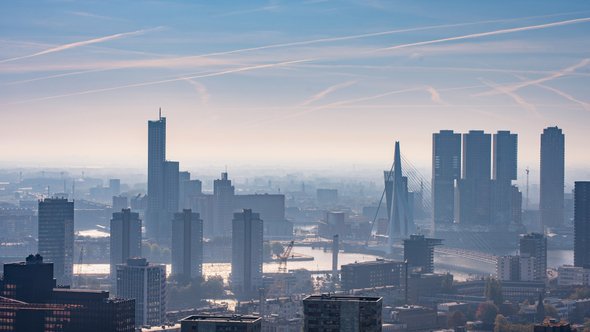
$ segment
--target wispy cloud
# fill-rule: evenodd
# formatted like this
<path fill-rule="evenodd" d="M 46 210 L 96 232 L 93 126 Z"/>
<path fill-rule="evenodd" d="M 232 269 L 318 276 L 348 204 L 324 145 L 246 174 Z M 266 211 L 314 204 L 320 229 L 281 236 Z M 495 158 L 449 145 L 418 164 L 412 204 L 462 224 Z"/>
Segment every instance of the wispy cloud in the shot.
<path fill-rule="evenodd" d="M 34 102 L 57 99 L 67 97 L 92 94 L 117 90 L 147 86 L 162 84 L 181 81 L 185 81 L 188 79 L 192 79 L 214 77 L 237 73 L 246 72 L 263 69 L 286 66 L 307 61 L 312 61 L 315 59 L 303 59 L 301 60 L 296 60 L 273 63 L 262 64 L 258 65 L 242 67 L 209 73 L 187 76 L 181 76 L 169 79 L 137 83 L 112 87 L 88 90 L 58 95 L 49 96 L 38 98 L 3 104 L 4 106 L 9 105 L 24 104 Z"/>
<path fill-rule="evenodd" d="M 336 91 L 350 86 L 357 83 L 357 81 L 348 81 L 346 82 L 345 82 L 333 85 L 327 88 L 312 96 L 306 100 L 302 103 L 301 102 L 301 106 L 306 106 L 315 102 L 322 99 L 332 93 Z"/>
<path fill-rule="evenodd" d="M 479 38 L 525 31 L 544 29 L 561 26 L 590 22 L 590 16 L 585 18 L 581 18 L 561 21 L 543 24 L 520 27 L 490 31 L 464 35 L 424 41 L 397 45 L 374 50 L 375 52 L 390 51 L 406 48 L 426 45 L 442 43 L 453 41 Z"/>
<path fill-rule="evenodd" d="M 541 83 L 537 83 L 533 85 L 548 91 L 550 91 L 560 96 L 565 99 L 581 106 L 585 110 L 590 111 L 590 103 L 580 100 L 562 90 L 552 87 Z M 528 78 L 521 75 L 514 75 L 518 78 L 523 81 L 530 81 Z"/>
<path fill-rule="evenodd" d="M 91 18 L 103 20 L 116 21 L 124 21 L 123 19 L 109 16 L 100 15 L 92 13 L 81 11 L 67 11 L 69 12 L 65 12 L 68 14 L 85 18 Z"/>
<path fill-rule="evenodd" d="M 190 78 L 185 78 L 185 79 L 189 84 L 193 86 L 199 97 L 202 105 L 207 105 L 209 101 L 210 97 L 208 90 L 205 85 L 200 82 Z"/>
<path fill-rule="evenodd" d="M 431 100 L 435 103 L 443 105 L 446 105 L 446 103 L 442 101 L 439 91 L 437 91 L 434 87 L 430 86 L 427 86 L 426 89 L 430 94 L 431 96 Z"/>
<path fill-rule="evenodd" d="M 0 60 L 0 63 L 5 63 L 20 60 L 63 51 L 79 47 L 105 42 L 117 39 L 129 37 L 143 34 L 147 32 L 161 29 L 163 27 L 156 27 L 158 28 L 144 29 L 130 32 L 120 33 L 102 37 L 66 44 L 50 48 L 42 51 L 27 55 L 16 57 Z"/>

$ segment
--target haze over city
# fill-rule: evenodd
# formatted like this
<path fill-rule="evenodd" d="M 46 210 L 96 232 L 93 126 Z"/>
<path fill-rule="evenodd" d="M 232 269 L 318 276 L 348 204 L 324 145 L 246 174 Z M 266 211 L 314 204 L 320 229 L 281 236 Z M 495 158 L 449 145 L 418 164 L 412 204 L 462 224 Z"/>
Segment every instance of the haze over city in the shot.
<path fill-rule="evenodd" d="M 391 1 L 379 0 L 227 1 L 149 0 L 143 1 L 39 0 L 0 2 L 0 222 L 0 330 L 31 332 L 150 332 L 155 331 L 354 332 L 516 332 L 571 331 L 590 332 L 590 155 L 587 148 L 590 125 L 590 3 L 586 1 Z"/>

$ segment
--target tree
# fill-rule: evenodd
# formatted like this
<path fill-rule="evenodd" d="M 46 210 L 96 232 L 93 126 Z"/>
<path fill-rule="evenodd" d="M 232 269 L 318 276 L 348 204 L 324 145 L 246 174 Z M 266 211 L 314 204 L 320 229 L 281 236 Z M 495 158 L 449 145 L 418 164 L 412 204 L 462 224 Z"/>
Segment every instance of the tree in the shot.
<path fill-rule="evenodd" d="M 487 324 L 493 324 L 495 320 L 498 313 L 498 308 L 495 304 L 488 302 L 482 302 L 478 307 L 476 315 L 477 319 L 478 319 Z"/>
<path fill-rule="evenodd" d="M 574 293 L 573 293 L 568 297 L 571 299 L 575 299 L 573 300 L 580 299 L 590 298 L 590 287 L 580 287 L 575 289 Z"/>
<path fill-rule="evenodd" d="M 279 242 L 273 242 L 271 245 L 271 249 L 272 253 L 276 256 L 281 255 L 284 251 L 284 246 Z"/>
<path fill-rule="evenodd" d="M 548 316 L 554 318 L 559 318 L 559 315 L 555 307 L 550 304 L 545 304 L 544 306 L 545 312 L 545 316 Z"/>
<path fill-rule="evenodd" d="M 502 314 L 498 314 L 495 319 L 494 326 L 494 332 L 505 332 L 509 331 L 510 327 L 508 326 L 510 325 L 508 321 Z"/>
<path fill-rule="evenodd" d="M 502 292 L 502 287 L 500 281 L 496 279 L 492 278 L 488 278 L 486 281 L 485 288 L 485 295 L 487 299 L 493 301 L 496 306 L 499 306 L 503 304 L 504 300 Z"/>
<path fill-rule="evenodd" d="M 447 324 L 449 329 L 454 328 L 459 326 L 463 326 L 466 324 L 467 320 L 465 316 L 462 312 L 458 311 L 454 311 L 448 318 Z"/>

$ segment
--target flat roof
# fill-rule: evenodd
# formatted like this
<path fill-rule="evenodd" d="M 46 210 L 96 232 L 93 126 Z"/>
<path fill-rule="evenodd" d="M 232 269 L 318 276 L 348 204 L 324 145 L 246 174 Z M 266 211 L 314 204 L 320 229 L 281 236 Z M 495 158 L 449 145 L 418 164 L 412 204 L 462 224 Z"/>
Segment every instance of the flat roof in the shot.
<path fill-rule="evenodd" d="M 248 323 L 255 322 L 262 319 L 261 317 L 250 315 L 192 315 L 181 320 L 181 322 L 192 321 L 215 322 L 243 322 Z"/>
<path fill-rule="evenodd" d="M 304 301 L 308 300 L 333 301 L 341 301 L 362 302 L 377 302 L 382 300 L 382 297 L 377 297 L 357 296 L 349 295 L 327 294 L 320 294 L 318 295 L 311 295 L 305 298 Z"/>
<path fill-rule="evenodd" d="M 371 261 L 367 261 L 351 263 L 343 265 L 341 266 L 353 266 L 372 265 L 379 265 L 389 263 L 399 264 L 403 264 L 403 262 L 399 261 L 390 260 L 382 259 L 378 259 Z"/>

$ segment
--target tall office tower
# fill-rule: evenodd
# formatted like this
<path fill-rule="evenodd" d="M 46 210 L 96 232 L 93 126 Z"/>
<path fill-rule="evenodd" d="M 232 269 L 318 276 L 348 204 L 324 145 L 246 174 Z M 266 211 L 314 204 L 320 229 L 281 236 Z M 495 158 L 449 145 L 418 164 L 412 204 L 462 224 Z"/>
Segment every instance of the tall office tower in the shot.
<path fill-rule="evenodd" d="M 183 212 L 175 213 L 172 223 L 172 275 L 178 277 L 183 280 L 190 280 L 202 276 L 203 247 L 203 220 L 201 220 L 198 213 L 194 213 L 189 209 L 184 209 Z"/>
<path fill-rule="evenodd" d="M 577 181 L 575 183 L 574 196 L 575 194 L 574 203 L 574 224 L 575 228 L 574 249 L 574 265 L 578 267 L 590 268 L 590 181 Z"/>
<path fill-rule="evenodd" d="M 141 232 L 142 222 L 139 218 L 139 214 L 131 211 L 130 209 L 122 209 L 121 212 L 117 212 L 113 213 L 110 223 L 110 269 L 111 277 L 114 281 L 116 277 L 116 266 L 119 264 L 124 264 L 130 258 L 141 257 L 142 236 Z"/>
<path fill-rule="evenodd" d="M 543 281 L 546 279 L 547 261 L 547 239 L 543 234 L 535 233 L 530 233 L 521 237 L 520 242 L 520 254 L 521 258 L 534 258 L 534 271 L 533 280 L 538 281 Z"/>
<path fill-rule="evenodd" d="M 510 131 L 498 131 L 493 137 L 493 170 L 492 193 L 492 210 L 491 221 L 493 225 L 507 225 L 513 222 L 513 203 L 512 194 L 513 194 L 512 181 L 517 179 L 517 146 L 518 138 L 517 134 L 510 133 Z M 522 207 L 514 207 L 519 209 Z"/>
<path fill-rule="evenodd" d="M 463 136 L 463 155 L 462 178 L 459 182 L 459 205 L 458 218 L 460 223 L 468 225 L 477 224 L 487 225 L 490 221 L 491 195 L 491 182 L 490 178 L 491 170 L 491 135 L 487 134 L 482 131 L 471 131 Z"/>
<path fill-rule="evenodd" d="M 455 181 L 460 179 L 461 175 L 461 134 L 455 133 L 451 130 L 442 130 L 438 133 L 433 133 L 433 140 L 432 173 L 432 198 L 433 218 L 435 227 L 442 224 L 451 224 L 454 222 L 455 212 L 454 190 L 455 186 Z"/>
<path fill-rule="evenodd" d="M 64 198 L 47 198 L 39 202 L 38 211 L 38 244 L 39 254 L 44 257 L 47 262 L 54 263 L 54 274 L 57 280 L 58 285 L 71 285 L 73 272 L 74 220 L 74 201 L 71 202 Z"/>
<path fill-rule="evenodd" d="M 240 297 L 245 298 L 257 296 L 262 285 L 263 243 L 263 222 L 259 217 L 259 213 L 253 213 L 252 210 L 244 209 L 242 212 L 234 213 L 232 233 L 232 255 L 231 278 L 231 286 L 235 293 Z"/>
<path fill-rule="evenodd" d="M 243 315 L 192 315 L 181 320 L 181 332 L 206 331 L 228 331 L 251 332 L 258 332 L 262 331 L 262 318 L 257 316 Z"/>
<path fill-rule="evenodd" d="M 345 295 L 325 294 L 308 296 L 303 301 L 304 323 L 304 331 L 339 331 L 362 332 L 378 332 L 382 331 L 382 308 L 383 298 L 379 297 L 364 297 Z"/>
<path fill-rule="evenodd" d="M 111 194 L 112 196 L 116 196 L 120 194 L 121 193 L 120 184 L 120 179 L 109 179 L 109 189 L 111 190 Z"/>
<path fill-rule="evenodd" d="M 153 121 L 148 121 L 148 201 L 146 215 L 146 229 L 148 237 L 155 238 L 158 236 L 160 229 L 160 220 L 162 211 L 164 208 L 164 163 L 166 159 L 166 118 L 162 117 L 160 112 L 159 120 Z"/>
<path fill-rule="evenodd" d="M 164 265 L 149 264 L 145 258 L 129 258 L 126 263 L 117 265 L 117 297 L 128 299 L 135 299 L 135 322 L 137 326 L 146 325 L 159 325 L 165 322 L 166 300 L 166 270 Z"/>
<path fill-rule="evenodd" d="M 224 171 L 221 175 L 221 179 L 214 180 L 214 203 L 213 212 L 214 220 L 213 224 L 215 236 L 226 237 L 231 234 L 232 228 L 232 215 L 234 204 L 235 189 L 230 180 L 228 180 L 228 173 Z"/>
<path fill-rule="evenodd" d="M 565 148 L 565 139 L 561 129 L 557 127 L 549 127 L 544 129 L 541 135 L 541 151 L 540 174 L 540 202 L 541 222 L 544 227 L 554 227 L 563 225 L 564 213 L 564 180 Z"/>
<path fill-rule="evenodd" d="M 442 240 L 439 239 L 427 238 L 423 235 L 411 235 L 409 239 L 404 239 L 404 260 L 407 261 L 408 267 L 413 270 L 418 270 L 423 273 L 434 273 L 434 247 L 442 244 Z"/>
<path fill-rule="evenodd" d="M 179 162 L 173 161 L 164 161 L 164 201 L 163 212 L 164 216 L 160 219 L 159 242 L 168 243 L 170 240 L 172 226 L 171 225 L 171 221 L 175 213 L 179 212 Z"/>
<path fill-rule="evenodd" d="M 179 192 L 178 196 L 179 202 L 179 211 L 190 208 L 190 201 L 187 200 L 185 194 L 186 196 L 186 191 L 185 186 L 189 183 L 190 179 L 190 172 L 186 171 L 182 171 L 180 172 L 179 173 Z"/>

